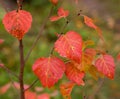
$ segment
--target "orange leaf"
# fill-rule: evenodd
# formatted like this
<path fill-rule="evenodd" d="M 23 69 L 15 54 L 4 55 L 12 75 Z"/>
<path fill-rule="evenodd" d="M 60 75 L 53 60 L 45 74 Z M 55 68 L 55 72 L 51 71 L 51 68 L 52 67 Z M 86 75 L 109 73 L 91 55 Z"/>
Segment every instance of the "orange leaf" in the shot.
<path fill-rule="evenodd" d="M 59 39 L 55 42 L 55 50 L 62 56 L 70 59 L 75 61 L 79 63 L 81 61 L 82 47 L 82 40 L 81 36 L 77 33 L 73 31 L 70 31 L 65 34 L 66 35 L 61 35 Z"/>
<path fill-rule="evenodd" d="M 92 66 L 89 66 L 88 72 L 96 81 L 98 78 L 99 77 L 104 77 L 103 74 L 100 73 L 94 65 L 90 65 Z"/>
<path fill-rule="evenodd" d="M 56 21 L 62 18 L 66 18 L 69 14 L 69 11 L 67 10 L 62 9 L 64 8 L 59 8 L 57 14 L 59 15 L 53 16 L 50 17 L 50 21 Z"/>
<path fill-rule="evenodd" d="M 64 10 L 61 6 L 58 10 L 58 16 L 60 17 L 64 17 L 64 18 L 68 16 L 69 15 L 69 11 L 68 10 Z"/>
<path fill-rule="evenodd" d="M 76 83 L 78 85 L 84 85 L 84 81 L 82 80 L 84 77 L 85 73 L 83 72 L 82 72 L 76 68 L 77 67 L 73 65 L 76 65 L 71 62 L 70 62 L 65 65 L 67 65 L 65 73 L 68 78 L 72 81 Z"/>
<path fill-rule="evenodd" d="M 97 27 L 94 23 L 92 19 L 87 16 L 84 15 L 84 21 L 86 25 L 92 28 L 96 29 Z"/>
<path fill-rule="evenodd" d="M 10 84 L 9 82 L 8 84 L 6 84 L 0 88 L 0 94 L 2 94 L 6 93 L 9 89 L 11 85 Z"/>
<path fill-rule="evenodd" d="M 114 78 L 115 70 L 115 65 L 113 57 L 111 55 L 105 54 L 106 55 L 102 55 L 96 60 L 95 65 L 95 66 L 98 70 L 98 71 L 102 73 L 109 78 L 112 79 Z"/>
<path fill-rule="evenodd" d="M 82 60 L 80 64 L 75 63 L 73 63 L 77 65 L 74 66 L 77 66 L 75 67 L 81 71 L 85 71 L 84 72 L 88 71 L 88 70 L 92 64 L 93 61 L 96 54 L 96 51 L 94 49 L 90 48 L 86 49 L 82 54 Z"/>
<path fill-rule="evenodd" d="M 65 66 L 64 62 L 59 59 L 60 58 L 54 57 L 51 57 L 47 58 L 41 58 L 37 59 L 35 63 L 34 63 L 32 68 L 35 74 L 40 80 L 44 87 L 50 87 L 54 85 L 59 79 L 61 79 L 63 74 L 65 70 Z"/>
<path fill-rule="evenodd" d="M 25 91 L 25 99 L 37 99 L 37 94 L 34 92 L 27 90 L 29 91 Z"/>
<path fill-rule="evenodd" d="M 71 93 L 73 88 L 75 84 L 71 82 L 63 84 L 60 85 L 60 91 L 64 98 L 67 99 L 71 99 Z"/>
<path fill-rule="evenodd" d="M 98 32 L 99 37 L 104 41 L 104 38 L 103 38 L 101 29 L 95 25 L 92 19 L 87 16 L 84 15 L 84 21 L 86 25 L 94 29 Z"/>
<path fill-rule="evenodd" d="M 100 38 L 104 41 L 104 38 L 103 38 L 101 29 L 98 27 L 97 26 L 96 31 L 97 31 Z"/>
<path fill-rule="evenodd" d="M 37 99 L 50 99 L 50 95 L 46 93 L 44 93 L 39 95 L 38 94 Z"/>
<path fill-rule="evenodd" d="M 56 16 L 52 16 L 51 18 L 50 16 L 50 21 L 56 21 L 60 19 L 62 17 Z"/>
<path fill-rule="evenodd" d="M 32 21 L 32 17 L 30 13 L 26 11 L 22 10 L 19 10 L 18 13 L 15 9 L 14 11 L 12 11 L 8 13 L 4 16 L 3 21 L 4 26 L 7 31 L 8 32 L 12 35 L 20 40 L 22 39 L 25 33 L 27 33 L 31 26 Z"/>
<path fill-rule="evenodd" d="M 120 52 L 117 56 L 117 60 L 120 61 Z"/>
<path fill-rule="evenodd" d="M 86 40 L 88 41 L 84 41 L 83 44 L 83 49 L 82 47 L 83 51 L 86 47 L 93 45 L 94 45 L 94 41 L 90 40 Z"/>

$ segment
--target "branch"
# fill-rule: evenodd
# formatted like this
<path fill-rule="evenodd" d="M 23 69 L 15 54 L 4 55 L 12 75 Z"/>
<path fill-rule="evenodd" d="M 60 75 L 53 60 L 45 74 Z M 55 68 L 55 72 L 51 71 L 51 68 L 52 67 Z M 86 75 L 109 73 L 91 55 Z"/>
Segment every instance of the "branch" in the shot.
<path fill-rule="evenodd" d="M 32 51 L 38 42 L 42 34 L 47 23 L 52 12 L 53 8 L 53 5 L 52 7 L 49 14 L 48 14 L 47 18 L 46 18 L 41 26 L 41 27 L 36 39 L 35 40 L 33 44 L 25 58 L 25 63 L 27 61 Z"/>
<path fill-rule="evenodd" d="M 24 88 L 23 76 L 24 70 L 24 61 L 23 48 L 22 40 L 19 41 L 20 57 L 20 72 L 19 76 L 20 90 L 20 99 L 25 99 Z"/>
<path fill-rule="evenodd" d="M 95 87 L 93 92 L 91 96 L 90 95 L 88 99 L 96 99 L 94 97 L 98 94 L 104 83 L 105 79 L 101 79 L 97 86 Z"/>
<path fill-rule="evenodd" d="M 19 79 L 19 76 L 17 75 L 8 68 L 5 66 L 1 64 L 0 63 L 0 68 L 4 69 L 7 73 L 11 74 L 18 79 Z"/>
<path fill-rule="evenodd" d="M 22 10 L 22 6 L 23 0 L 17 0 L 18 8 L 18 10 Z"/>
<path fill-rule="evenodd" d="M 34 86 L 39 80 L 38 78 L 34 81 L 33 82 L 29 87 L 24 90 L 25 91 L 26 91 Z"/>
<path fill-rule="evenodd" d="M 68 26 L 69 22 L 66 18 L 66 21 L 62 28 L 61 29 L 60 33 L 58 37 L 58 40 L 62 34 L 65 34 L 63 32 L 66 27 Z M 50 55 L 52 55 L 54 51 L 54 46 L 53 46 L 50 52 Z"/>

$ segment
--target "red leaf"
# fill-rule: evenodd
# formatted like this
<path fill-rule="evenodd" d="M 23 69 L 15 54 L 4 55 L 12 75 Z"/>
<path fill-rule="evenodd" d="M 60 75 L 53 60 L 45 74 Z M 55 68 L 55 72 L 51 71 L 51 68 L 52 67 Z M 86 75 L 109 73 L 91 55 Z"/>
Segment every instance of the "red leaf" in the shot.
<path fill-rule="evenodd" d="M 0 39 L 0 44 L 1 44 L 5 41 L 3 39 Z"/>
<path fill-rule="evenodd" d="M 10 83 L 9 83 L 7 84 L 6 84 L 0 88 L 0 94 L 4 94 L 5 93 L 9 90 L 10 86 Z"/>
<path fill-rule="evenodd" d="M 2 63 L 0 63 L 0 67 L 4 67 L 4 64 Z"/>
<path fill-rule="evenodd" d="M 55 49 L 61 56 L 66 57 L 77 62 L 80 62 L 81 61 L 82 47 L 82 40 L 81 36 L 77 33 L 73 31 L 71 31 L 67 32 L 65 35 L 61 35 L 59 39 L 55 42 Z"/>
<path fill-rule="evenodd" d="M 30 29 L 32 21 L 32 17 L 30 13 L 26 11 L 22 10 L 19 10 L 18 13 L 15 9 L 14 11 L 12 11 L 6 14 L 3 19 L 3 23 L 6 30 L 12 35 L 20 40 L 21 40 L 26 32 L 28 32 L 29 28 Z"/>
<path fill-rule="evenodd" d="M 35 92 L 29 91 L 25 91 L 25 99 L 37 99 L 37 94 Z"/>
<path fill-rule="evenodd" d="M 47 87 L 51 87 L 52 86 L 60 79 L 61 79 L 63 74 L 65 70 L 65 66 L 64 62 L 59 59 L 60 58 L 54 57 L 50 57 L 48 58 L 40 58 L 34 63 L 33 68 L 32 68 L 34 72 L 38 77 L 43 85 L 43 86 Z"/>
<path fill-rule="evenodd" d="M 120 52 L 117 56 L 117 60 L 120 61 Z"/>
<path fill-rule="evenodd" d="M 96 29 L 97 27 L 94 23 L 92 19 L 84 15 L 84 21 L 86 25 L 92 28 Z"/>
<path fill-rule="evenodd" d="M 58 4 L 58 0 L 50 0 L 52 4 L 57 5 Z"/>
<path fill-rule="evenodd" d="M 73 63 L 69 63 L 65 64 L 67 65 L 65 73 L 68 78 L 72 81 L 79 85 L 84 85 L 84 81 L 82 80 L 84 77 L 85 73 L 80 71 L 75 67 Z"/>
<path fill-rule="evenodd" d="M 69 11 L 67 10 L 62 9 L 64 8 L 59 8 L 58 11 L 58 16 L 60 17 L 64 17 L 64 18 L 68 16 L 69 15 Z"/>
<path fill-rule="evenodd" d="M 78 0 L 75 0 L 75 3 L 78 4 Z"/>
<path fill-rule="evenodd" d="M 56 16 L 52 16 L 51 18 L 50 16 L 50 21 L 56 21 L 60 19 L 62 17 Z"/>
<path fill-rule="evenodd" d="M 95 25 L 92 19 L 87 16 L 84 15 L 84 21 L 86 25 L 94 29 L 98 32 L 99 37 L 104 41 L 104 38 L 103 38 L 101 29 Z"/>
<path fill-rule="evenodd" d="M 106 55 L 100 55 L 102 56 L 98 58 L 95 63 L 95 66 L 98 70 L 99 71 L 101 72 L 106 76 L 111 79 L 115 78 L 114 77 L 115 71 L 115 66 L 113 57 L 110 55 L 104 54 Z"/>
<path fill-rule="evenodd" d="M 50 95 L 45 93 L 43 94 L 41 94 L 37 96 L 37 99 L 50 99 Z"/>
<path fill-rule="evenodd" d="M 71 96 L 70 95 L 75 84 L 71 82 L 63 84 L 60 85 L 60 91 L 63 96 L 64 97 L 66 98 L 64 99 L 71 99 Z"/>
<path fill-rule="evenodd" d="M 62 18 L 64 18 L 68 16 L 69 15 L 69 11 L 67 10 L 62 9 L 64 8 L 59 8 L 57 14 L 59 15 L 50 17 L 50 21 L 56 21 Z"/>

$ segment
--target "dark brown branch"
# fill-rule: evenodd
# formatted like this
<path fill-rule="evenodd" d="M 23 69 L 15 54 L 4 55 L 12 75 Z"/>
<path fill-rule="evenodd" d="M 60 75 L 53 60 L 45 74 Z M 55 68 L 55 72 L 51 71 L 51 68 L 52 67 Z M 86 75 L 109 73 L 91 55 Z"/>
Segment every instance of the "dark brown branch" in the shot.
<path fill-rule="evenodd" d="M 23 0 L 17 0 L 18 8 L 18 9 L 22 10 L 22 6 Z"/>
<path fill-rule="evenodd" d="M 39 80 L 38 78 L 34 81 L 33 82 L 29 87 L 24 90 L 25 91 L 26 91 L 34 86 Z"/>
<path fill-rule="evenodd" d="M 19 76 L 20 90 L 20 99 L 25 99 L 24 88 L 23 76 L 24 70 L 24 61 L 23 48 L 22 40 L 20 40 L 19 42 L 20 46 L 19 44 L 20 54 L 20 72 Z"/>
<path fill-rule="evenodd" d="M 42 34 L 47 23 L 49 19 L 49 18 L 51 15 L 53 9 L 53 5 L 52 7 L 49 14 L 48 14 L 47 18 L 46 18 L 41 26 L 41 27 L 36 39 L 35 40 L 33 44 L 25 58 L 25 63 L 27 61 L 32 51 L 38 42 Z"/>

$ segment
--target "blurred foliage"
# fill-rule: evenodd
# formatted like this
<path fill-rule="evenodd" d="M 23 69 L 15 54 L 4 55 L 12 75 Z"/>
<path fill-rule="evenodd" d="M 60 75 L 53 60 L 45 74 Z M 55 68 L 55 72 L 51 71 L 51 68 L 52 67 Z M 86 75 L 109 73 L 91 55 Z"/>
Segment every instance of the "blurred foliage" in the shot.
<path fill-rule="evenodd" d="M 66 29 L 62 32 L 66 32 L 69 30 L 74 30 L 78 32 L 82 35 L 83 39 L 84 40 L 91 39 L 96 42 L 95 43 L 95 47 L 99 49 L 106 50 L 116 58 L 117 55 L 120 51 L 120 15 L 119 10 L 120 12 L 120 6 L 116 6 L 120 4 L 120 0 L 103 0 L 101 3 L 101 0 L 83 0 L 85 1 L 80 0 L 80 4 L 76 6 L 75 4 L 74 6 L 73 0 L 64 0 L 64 2 L 59 4 L 54 10 L 53 14 L 56 14 L 57 8 L 57 7 L 62 6 L 66 9 L 70 10 L 70 15 L 67 20 L 71 20 L 69 24 Z M 56 33 L 60 33 L 62 28 L 65 23 L 65 19 L 62 19 L 57 22 L 50 22 L 49 20 L 44 30 L 44 32 L 41 36 L 39 41 L 36 46 L 33 50 L 26 64 L 25 71 L 24 82 L 29 85 L 33 82 L 36 78 L 32 71 L 32 65 L 36 59 L 40 57 L 44 57 L 48 56 L 52 47 L 54 43 L 57 38 L 55 34 Z M 24 46 L 24 56 L 27 54 L 35 39 L 38 33 L 39 33 L 40 27 L 43 21 L 47 16 L 51 7 L 49 0 L 25 0 L 24 2 L 23 9 L 30 11 L 33 16 L 33 20 L 32 27 L 23 40 Z M 0 61 L 4 63 L 7 67 L 17 74 L 19 73 L 19 56 L 18 41 L 7 33 L 4 28 L 2 23 L 2 19 L 5 14 L 5 12 L 1 4 L 0 11 L 0 38 L 5 39 L 4 43 L 0 45 Z M 105 81 L 102 87 L 101 88 L 100 92 L 98 92 L 95 98 L 96 99 L 119 99 L 120 97 L 120 85 L 119 87 L 120 79 L 120 66 L 119 68 L 120 63 L 115 60 L 116 62 L 116 75 L 114 80 L 105 79 Z M 83 99 L 83 95 L 87 96 L 86 97 L 91 95 L 99 84 L 98 81 L 93 80 L 90 75 L 87 75 L 85 79 L 86 79 L 86 84 L 84 87 L 80 86 L 76 86 L 73 90 L 72 95 L 72 99 Z M 100 41 L 98 36 L 96 32 L 92 29 L 85 26 L 83 22 L 83 18 L 78 17 L 74 17 L 79 10 L 81 10 L 82 8 L 84 14 L 90 16 L 102 30 L 107 44 L 106 46 Z M 0 86 L 2 86 L 11 81 L 11 79 L 18 81 L 17 79 L 7 73 L 4 70 L 0 69 Z M 15 99 L 18 94 L 13 87 L 6 94 L 2 95 L 0 95 L 0 99 Z M 42 91 L 50 94 L 54 92 L 54 90 L 59 90 L 59 84 L 66 81 L 66 77 L 64 77 L 64 79 L 59 81 L 53 88 L 49 89 L 46 88 Z M 59 91 L 58 94 L 57 94 L 50 99 L 63 99 Z M 15 5 L 16 0 L 12 0 L 14 5 L 15 4 L 14 8 L 16 8 L 16 3 Z M 35 86 L 40 86 L 42 85 L 38 82 Z M 93 4 L 91 5 L 87 5 L 89 1 Z M 97 8 L 95 10 L 94 7 L 96 4 Z"/>

